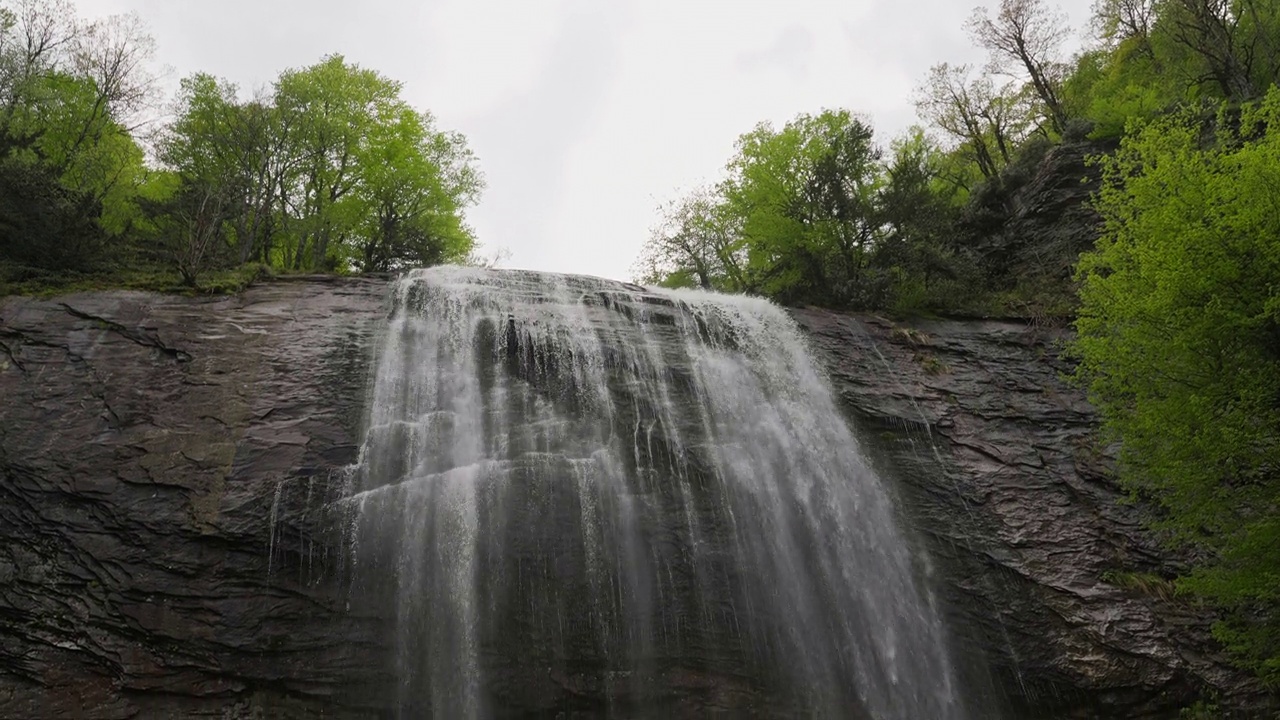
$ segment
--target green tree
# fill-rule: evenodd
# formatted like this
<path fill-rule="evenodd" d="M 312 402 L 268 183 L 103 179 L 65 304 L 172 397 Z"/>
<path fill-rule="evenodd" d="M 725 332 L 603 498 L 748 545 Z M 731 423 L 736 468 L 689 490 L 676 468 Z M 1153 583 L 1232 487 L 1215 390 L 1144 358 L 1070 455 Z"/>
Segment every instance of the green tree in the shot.
<path fill-rule="evenodd" d="M 29 108 L 20 134 L 35 139 L 30 147 L 43 163 L 47 163 L 69 190 L 87 195 L 102 206 L 98 220 L 108 235 L 117 236 L 123 233 L 139 212 L 134 201 L 144 170 L 144 154 L 128 129 L 111 113 L 102 111 L 98 106 L 102 97 L 92 79 L 57 73 L 41 77 L 41 91 L 49 100 Z"/>
<path fill-rule="evenodd" d="M 66 189 L 47 164 L 12 154 L 0 154 L 0 259 L 25 269 L 89 271 L 100 260 L 106 237 L 97 220 L 102 208 L 92 197 Z"/>
<path fill-rule="evenodd" d="M 22 264 L 37 258 L 42 267 L 54 261 L 60 267 L 83 269 L 102 259 L 107 237 L 123 235 L 137 218 L 136 192 L 143 174 L 143 155 L 128 126 L 150 99 L 154 82 L 145 67 L 153 51 L 153 43 L 135 16 L 116 16 L 92 23 L 78 21 L 69 3 L 22 0 L 0 5 L 0 131 L 6 171 L 14 173 L 12 186 L 33 208 L 10 202 L 13 213 L 4 224 L 26 227 L 28 232 L 0 238 L 5 256 Z M 45 217 L 49 227 L 83 228 L 88 220 L 97 223 L 102 232 L 88 233 L 69 230 L 79 241 L 53 244 L 61 249 L 21 247 L 26 244 L 51 241 L 50 235 L 30 227 L 34 217 Z M 55 178 L 61 191 L 46 184 L 44 178 Z M 76 257 L 67 253 L 75 247 Z"/>
<path fill-rule="evenodd" d="M 1111 50 L 1094 50 L 1081 54 L 1074 71 L 1064 84 L 1064 101 L 1081 117 L 1087 118 L 1093 125 L 1092 135 L 1096 138 L 1115 138 L 1123 136 L 1130 122 L 1155 117 L 1176 107 L 1187 99 L 1186 83 L 1172 82 L 1165 65 L 1169 58 L 1153 54 L 1144 39 L 1128 37 Z"/>
<path fill-rule="evenodd" d="M 215 235 L 228 250 L 179 254 L 209 263 L 256 260 L 287 269 L 356 268 L 370 272 L 465 259 L 475 242 L 465 219 L 465 209 L 476 202 L 484 182 L 462 135 L 438 130 L 430 114 L 418 112 L 399 98 L 400 84 L 331 56 L 313 67 L 283 72 L 271 97 L 240 102 L 235 86 L 202 73 L 183 80 L 176 117 L 159 146 L 161 160 L 180 177 L 186 190 L 169 198 L 180 205 L 153 205 L 157 212 L 177 212 L 168 228 L 190 228 L 197 209 L 215 212 L 221 222 Z M 183 230 L 179 235 L 203 246 L 206 235 Z"/>
<path fill-rule="evenodd" d="M 0 3 L 0 98 L 3 102 L 0 125 L 6 133 L 12 135 L 13 122 L 29 107 L 42 99 L 38 89 L 39 80 L 47 75 L 69 70 L 69 48 L 76 39 L 79 29 L 74 10 L 66 0 L 20 0 Z"/>
<path fill-rule="evenodd" d="M 780 130 L 764 123 L 739 138 L 736 154 L 727 165 L 727 177 L 716 185 L 702 187 L 660 208 L 660 216 L 633 270 L 642 283 L 764 294 L 780 300 L 829 306 L 890 308 L 910 312 L 958 300 L 977 273 L 956 243 L 952 230 L 966 188 L 952 176 L 956 160 L 917 128 L 893 144 L 890 160 L 885 163 L 867 122 L 845 110 L 799 115 Z"/>
<path fill-rule="evenodd" d="M 969 31 L 978 44 L 990 53 L 992 71 L 1025 78 L 1043 107 L 1043 113 L 1055 133 L 1062 134 L 1069 116 L 1061 96 L 1061 86 L 1066 71 L 1060 55 L 1061 45 L 1071 33 L 1063 15 L 1050 9 L 1044 0 L 1001 0 L 993 18 L 983 7 L 976 8 L 968 23 Z"/>
<path fill-rule="evenodd" d="M 955 229 L 962 191 L 948 176 L 949 155 L 931 140 L 922 128 L 916 127 L 893 142 L 877 204 L 881 234 L 872 263 L 885 271 L 890 288 L 883 304 L 902 313 L 929 308 L 956 307 L 965 303 L 965 294 L 971 294 L 976 270 L 965 249 L 958 244 Z"/>
<path fill-rule="evenodd" d="M 1237 102 L 1253 98 L 1280 79 L 1280 5 L 1264 0 L 1100 0 L 1095 4 L 1093 22 L 1099 45 L 1082 54 L 1064 89 L 1066 106 L 1096 123 L 1095 136 L 1120 137 L 1130 119 L 1149 119 L 1188 103 L 1217 102 L 1224 99 Z"/>
<path fill-rule="evenodd" d="M 672 287 L 697 287 L 727 291 L 745 291 L 754 289 L 743 268 L 746 261 L 746 243 L 741 232 L 741 219 L 726 202 L 721 187 L 700 187 L 683 197 L 660 208 L 659 223 L 653 228 L 635 268 L 635 273 L 641 282 Z"/>
<path fill-rule="evenodd" d="M 484 181 L 471 164 L 474 158 L 461 135 L 436 131 L 431 116 L 399 103 L 374 123 L 355 156 L 361 179 L 355 194 L 363 207 L 363 227 L 353 247 L 354 261 L 364 271 L 385 271 L 407 266 L 421 266 L 465 259 L 473 247 L 475 239 L 463 220 L 463 209 L 476 201 Z"/>
<path fill-rule="evenodd" d="M 1237 130 L 1223 117 L 1216 125 L 1216 140 L 1206 146 L 1204 117 L 1188 111 L 1158 119 L 1124 140 L 1119 153 L 1105 161 L 1106 183 L 1096 202 L 1106 225 L 1096 250 L 1080 258 L 1081 304 L 1075 350 L 1080 360 L 1078 375 L 1103 413 L 1109 434 L 1121 442 L 1121 476 L 1137 494 L 1153 498 L 1166 512 L 1160 525 L 1178 540 L 1197 545 L 1213 558 L 1181 581 L 1181 588 L 1209 597 L 1232 612 L 1217 632 L 1250 665 L 1273 681 L 1280 681 L 1280 380 L 1280 188 L 1280 90 L 1273 90 L 1262 103 L 1245 107 Z"/>
<path fill-rule="evenodd" d="M 1157 7 L 1158 15 L 1154 30 L 1176 48 L 1190 55 L 1197 62 L 1185 64 L 1192 69 L 1190 80 L 1196 83 L 1211 83 L 1223 98 L 1237 101 L 1253 98 L 1277 79 L 1280 68 L 1280 12 L 1272 0 L 1163 0 Z"/>
<path fill-rule="evenodd" d="M 297 172 L 282 180 L 282 200 L 297 219 L 292 225 L 292 258 L 286 263 L 295 268 L 332 266 L 337 257 L 335 244 L 347 240 L 355 231 L 360 217 L 351 197 L 358 184 L 358 156 L 362 142 L 379 118 L 388 116 L 397 104 L 400 86 L 376 72 L 346 63 L 341 55 L 331 55 L 312 67 L 284 72 L 276 83 L 275 101 L 283 121 L 287 150 L 297 155 Z"/>
<path fill-rule="evenodd" d="M 879 230 L 873 206 L 880 181 L 880 151 L 872 142 L 873 131 L 867 122 L 845 110 L 798 116 L 779 131 L 764 123 L 738 140 L 736 156 L 731 160 L 724 193 L 731 212 L 741 218 L 741 232 L 747 246 L 747 273 L 754 288 L 777 298 L 839 305 L 864 304 L 875 291 L 862 277 Z"/>
<path fill-rule="evenodd" d="M 226 234 L 232 213 L 231 203 L 224 187 L 198 180 L 194 181 L 180 181 L 153 199 L 143 201 L 153 218 L 150 228 L 153 241 L 152 246 L 164 262 L 177 270 L 184 284 L 195 288 L 202 273 L 225 262 L 226 248 Z"/>
<path fill-rule="evenodd" d="M 966 160 L 977 167 L 983 178 L 994 178 L 1009 163 L 1018 146 L 1025 138 L 1032 124 L 1031 110 L 1025 93 L 1009 85 L 999 88 L 986 75 L 973 78 L 970 66 L 952 66 L 944 63 L 933 66 L 925 83 L 916 90 L 915 105 L 922 119 L 941 131 Z"/>
<path fill-rule="evenodd" d="M 270 262 L 274 236 L 275 193 L 293 158 L 281 150 L 278 115 L 270 104 L 258 99 L 245 103 L 239 103 L 235 86 L 205 74 L 197 74 L 182 81 L 177 104 L 177 117 L 165 130 L 158 147 L 161 160 L 178 173 L 185 183 L 198 186 L 225 198 L 228 227 L 224 237 L 234 261 L 241 264 L 251 260 Z"/>
<path fill-rule="evenodd" d="M 399 83 L 333 55 L 311 66 L 282 72 L 270 92 L 242 101 L 235 86 L 204 73 L 183 79 L 171 122 L 150 135 L 161 168 L 149 167 L 136 137 L 153 105 L 155 82 L 147 67 L 155 46 L 136 15 L 115 16 L 91 22 L 80 20 L 69 0 L 0 0 L 0 175 L 0 250 L 6 276 L 74 270 L 107 270 L 141 262 L 167 265 L 193 286 L 204 271 L 256 261 L 291 270 L 381 270 L 470 258 L 475 242 L 464 211 L 476 202 L 484 182 L 463 136 L 438 130 L 432 117 L 405 104 Z"/>

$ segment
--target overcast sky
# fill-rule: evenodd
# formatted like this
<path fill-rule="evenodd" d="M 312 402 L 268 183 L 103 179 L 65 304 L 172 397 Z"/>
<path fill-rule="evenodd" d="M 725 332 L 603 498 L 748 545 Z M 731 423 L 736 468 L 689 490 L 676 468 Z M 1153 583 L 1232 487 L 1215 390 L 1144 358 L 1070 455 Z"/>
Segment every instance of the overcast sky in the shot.
<path fill-rule="evenodd" d="M 333 52 L 403 83 L 405 100 L 436 115 L 442 127 L 466 134 L 489 186 L 468 217 L 487 253 L 509 249 L 508 266 L 626 278 L 662 202 L 697 184 L 717 180 L 738 136 L 765 120 L 780 125 L 798 113 L 845 107 L 870 116 L 883 143 L 915 122 L 911 91 L 935 62 L 983 62 L 962 28 L 977 0 L 347 0 L 77 0 L 82 15 L 92 17 L 135 10 L 147 23 L 158 45 L 157 66 L 173 89 L 179 78 L 200 70 L 227 78 L 247 91 L 268 85 L 283 68 L 306 66 Z M 1061 0 L 1073 28 L 1086 24 L 1090 0 Z"/>

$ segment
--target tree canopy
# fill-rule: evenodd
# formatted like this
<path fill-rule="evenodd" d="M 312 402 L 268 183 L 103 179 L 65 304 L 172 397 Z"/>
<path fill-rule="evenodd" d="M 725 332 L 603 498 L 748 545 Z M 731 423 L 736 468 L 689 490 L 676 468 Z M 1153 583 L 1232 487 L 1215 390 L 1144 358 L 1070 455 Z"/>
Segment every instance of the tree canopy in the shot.
<path fill-rule="evenodd" d="M 329 56 L 314 66 L 282 73 L 271 93 L 240 103 L 235 87 L 205 74 L 183 80 L 176 120 L 167 127 L 158 148 L 162 162 L 196 198 L 200 213 L 184 215 L 186 225 L 217 225 L 227 251 L 239 262 L 254 260 L 288 269 L 348 267 L 364 271 L 384 271 L 410 265 L 427 265 L 466 257 L 475 242 L 462 212 L 477 200 L 483 182 L 462 136 L 437 130 L 431 114 L 418 111 L 400 99 L 401 85 L 375 72 L 348 63 L 340 56 Z M 167 199 L 180 207 L 193 201 L 177 192 Z"/>
<path fill-rule="evenodd" d="M 660 284 L 763 293 L 783 300 L 846 307 L 873 307 L 891 300 L 903 275 L 899 264 L 909 259 L 897 250 L 917 226 L 907 204 L 921 201 L 937 176 L 936 147 L 921 135 L 896 146 L 889 161 L 875 141 L 868 121 L 844 110 L 798 116 L 779 130 L 765 123 L 738 138 L 737 151 L 726 165 L 726 179 L 714 186 L 701 188 L 666 206 L 636 269 L 643 280 Z"/>
<path fill-rule="evenodd" d="M 400 83 L 333 54 L 308 67 L 284 70 L 271 86 L 246 97 L 227 81 L 202 73 L 183 79 L 168 122 L 147 122 L 161 106 L 149 63 L 155 46 L 137 16 L 116 16 L 93 22 L 82 21 L 67 0 L 4 0 L 0 2 L 0 193 L 0 261 L 11 275 L 151 266 L 173 270 L 190 286 L 205 272 L 252 263 L 284 271 L 344 270 L 380 271 L 466 259 L 476 244 L 464 212 L 478 200 L 484 182 L 463 136 L 439 129 L 433 116 L 404 102 Z"/>
<path fill-rule="evenodd" d="M 1161 118 L 1124 140 L 1119 152 L 1106 160 L 1107 182 L 1096 203 L 1107 223 L 1096 250 L 1080 259 L 1081 301 L 1075 350 L 1081 361 L 1078 373 L 1106 418 L 1108 432 L 1121 442 L 1122 476 L 1138 495 L 1156 500 L 1165 510 L 1160 526 L 1176 538 L 1205 548 L 1213 559 L 1182 580 L 1182 587 L 1214 599 L 1235 613 L 1217 631 L 1253 666 L 1273 681 L 1280 681 L 1280 373 L 1280 165 L 1280 90 L 1273 89 L 1261 102 L 1244 106 L 1238 120 L 1219 116 L 1214 141 L 1204 144 L 1206 119 L 1200 113 L 1184 112 Z"/>

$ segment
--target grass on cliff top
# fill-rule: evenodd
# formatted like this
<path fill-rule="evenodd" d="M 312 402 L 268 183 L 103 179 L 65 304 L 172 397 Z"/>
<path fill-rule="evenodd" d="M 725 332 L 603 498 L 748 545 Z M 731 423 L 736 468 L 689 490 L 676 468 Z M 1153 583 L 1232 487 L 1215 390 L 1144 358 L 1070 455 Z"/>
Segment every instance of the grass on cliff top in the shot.
<path fill-rule="evenodd" d="M 1051 277 L 1028 277 L 1019 279 L 1013 287 L 995 291 L 975 282 L 940 283 L 937 289 L 927 292 L 905 293 L 896 298 L 889 307 L 871 309 L 885 312 L 894 319 L 943 318 L 1005 320 L 1016 320 L 1043 327 L 1067 327 L 1074 320 L 1079 303 L 1075 285 L 1070 279 Z"/>
<path fill-rule="evenodd" d="M 235 268 L 205 273 L 200 276 L 194 286 L 185 284 L 177 272 L 155 267 L 108 270 L 93 272 L 62 272 L 56 273 L 25 267 L 0 264 L 0 297 L 12 295 L 47 297 L 77 292 L 126 289 L 188 295 L 217 295 L 238 293 L 257 281 L 275 277 L 277 272 L 262 264 L 248 264 Z"/>

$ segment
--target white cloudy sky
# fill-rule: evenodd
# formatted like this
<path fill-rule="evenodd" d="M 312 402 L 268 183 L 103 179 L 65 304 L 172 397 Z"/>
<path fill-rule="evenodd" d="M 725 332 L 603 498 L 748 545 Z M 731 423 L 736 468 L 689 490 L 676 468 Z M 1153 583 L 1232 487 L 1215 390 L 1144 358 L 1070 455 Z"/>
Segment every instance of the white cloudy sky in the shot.
<path fill-rule="evenodd" d="M 391 0 L 77 0 L 82 14 L 90 17 L 136 10 L 149 24 L 168 83 L 195 71 L 209 71 L 250 90 L 268 85 L 281 69 L 309 64 L 334 51 L 403 83 L 406 100 L 437 115 L 442 127 L 463 131 L 477 154 L 489 188 L 469 218 L 486 250 L 508 249 L 512 256 L 503 265 L 625 278 L 655 218 L 655 206 L 694 185 L 717 179 L 737 136 L 764 119 L 779 124 L 799 113 L 842 106 L 870 115 L 883 142 L 915 122 L 911 90 L 935 62 L 981 62 L 961 26 L 978 0 Z M 1090 0 L 1060 0 L 1074 28 L 1086 24 Z"/>

